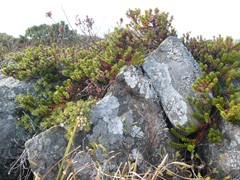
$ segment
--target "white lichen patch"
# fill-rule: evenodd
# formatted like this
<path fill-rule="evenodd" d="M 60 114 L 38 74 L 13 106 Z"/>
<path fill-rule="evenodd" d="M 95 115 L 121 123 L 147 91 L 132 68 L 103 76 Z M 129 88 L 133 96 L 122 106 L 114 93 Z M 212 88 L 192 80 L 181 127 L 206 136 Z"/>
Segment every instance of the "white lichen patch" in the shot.
<path fill-rule="evenodd" d="M 137 158 L 138 160 L 138 165 L 141 164 L 144 158 L 142 154 L 138 149 L 134 148 L 133 150 L 132 148 L 131 154 L 132 158 L 131 156 L 132 161 L 136 161 Z"/>
<path fill-rule="evenodd" d="M 126 71 L 128 72 L 124 72 L 124 77 L 126 82 L 132 89 L 135 88 L 139 81 L 139 78 L 132 72 Z"/>
<path fill-rule="evenodd" d="M 182 52 L 178 49 L 174 48 L 170 48 L 172 49 L 169 49 L 167 56 L 167 58 L 171 58 L 175 61 L 180 62 L 184 61 L 180 58 L 182 57 Z"/>
<path fill-rule="evenodd" d="M 145 79 L 142 78 L 139 84 L 138 83 L 139 93 L 144 95 L 146 99 L 149 99 L 153 97 L 154 95 L 154 91 L 150 82 Z"/>
<path fill-rule="evenodd" d="M 240 151 L 229 151 L 229 152 L 222 154 L 220 160 L 221 165 L 222 163 L 222 168 L 226 170 L 225 171 L 229 172 L 230 171 L 234 169 L 238 169 L 240 166 Z"/>
<path fill-rule="evenodd" d="M 5 76 L 0 74 L 0 80 L 1 78 L 0 85 L 1 87 L 4 86 L 11 88 L 14 87 L 19 86 L 17 85 L 21 82 L 19 80 L 13 79 L 15 78 Z"/>
<path fill-rule="evenodd" d="M 227 136 L 228 136 L 237 143 L 238 146 L 240 146 L 240 134 L 239 127 L 225 120 L 223 120 L 222 128 L 222 132 L 223 134 L 227 134 Z"/>
<path fill-rule="evenodd" d="M 233 148 L 237 147 L 237 145 L 236 141 L 233 141 L 233 139 L 230 143 L 229 147 L 232 149 L 235 149 Z"/>
<path fill-rule="evenodd" d="M 236 130 L 235 137 L 236 141 L 237 140 L 238 145 L 240 145 L 240 133 L 239 128 L 237 132 Z"/>
<path fill-rule="evenodd" d="M 117 98 L 111 94 L 105 96 L 97 105 L 95 109 L 94 110 L 94 118 L 101 118 L 106 124 L 107 122 L 107 128 L 106 132 L 108 132 L 114 134 L 123 134 L 123 125 L 122 120 L 119 116 L 118 118 L 118 110 L 120 105 L 118 99 L 119 98 Z"/>
<path fill-rule="evenodd" d="M 177 124 L 184 125 L 185 125 L 188 119 L 187 117 L 188 109 L 187 105 L 180 93 L 176 91 L 172 84 L 171 77 L 168 69 L 168 65 L 163 63 L 159 63 L 153 60 L 152 71 L 152 79 L 155 79 L 155 84 L 158 83 L 159 88 L 157 88 L 157 91 L 161 98 L 163 106 L 164 109 L 171 122 L 175 125 Z"/>
<path fill-rule="evenodd" d="M 127 71 L 123 73 L 125 81 L 128 85 L 128 86 L 132 88 L 132 89 L 137 88 L 136 90 L 139 91 L 140 94 L 144 95 L 146 99 L 152 98 L 154 94 L 153 95 L 153 91 L 152 86 L 150 81 L 145 78 L 145 77 L 140 74 L 139 74 L 138 70 L 134 67 L 132 67 L 132 71 Z"/>
<path fill-rule="evenodd" d="M 121 118 L 118 117 L 114 119 L 109 122 L 108 127 L 108 132 L 115 134 L 123 134 L 123 123 L 121 119 Z"/>
<path fill-rule="evenodd" d="M 144 134 L 141 130 L 141 128 L 135 125 L 132 127 L 132 129 L 131 136 L 134 137 L 139 138 L 143 138 L 144 136 Z"/>
<path fill-rule="evenodd" d="M 92 116 L 98 116 L 95 118 L 102 118 L 104 122 L 109 122 L 113 119 L 117 117 L 118 111 L 118 109 L 120 105 L 117 98 L 111 94 L 110 94 L 106 96 L 98 103 L 97 103 L 96 107 L 94 111 L 94 115 Z"/>

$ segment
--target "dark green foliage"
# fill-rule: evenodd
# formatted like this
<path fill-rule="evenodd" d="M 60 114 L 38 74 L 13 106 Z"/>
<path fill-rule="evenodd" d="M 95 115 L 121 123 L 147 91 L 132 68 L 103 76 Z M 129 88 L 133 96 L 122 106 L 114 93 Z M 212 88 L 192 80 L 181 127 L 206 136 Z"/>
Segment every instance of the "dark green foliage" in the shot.
<path fill-rule="evenodd" d="M 174 136 L 180 140 L 180 142 L 178 143 L 171 141 L 170 140 L 169 145 L 173 146 L 177 148 L 186 149 L 190 151 L 191 152 L 193 152 L 195 148 L 195 139 L 191 139 L 187 137 L 180 132 L 176 129 L 175 128 L 171 128 L 170 130 L 173 134 Z"/>
<path fill-rule="evenodd" d="M 7 33 L 0 33 L 0 62 L 3 58 L 4 54 L 10 51 L 12 42 L 13 42 L 14 38 L 14 37 L 11 36 L 6 34 Z"/>
<path fill-rule="evenodd" d="M 5 60 L 7 53 L 8 53 L 14 50 L 16 45 L 17 39 L 12 36 L 9 35 L 5 33 L 0 33 L 0 68 L 1 66 L 1 62 Z"/>
<path fill-rule="evenodd" d="M 63 21 L 61 21 L 61 22 L 50 25 L 44 24 L 42 24 L 38 26 L 34 26 L 27 29 L 24 37 L 31 40 L 31 45 L 40 45 L 38 44 L 50 45 L 53 43 L 55 43 L 59 45 L 64 46 L 68 45 L 69 46 L 76 45 L 77 40 L 75 32 L 69 29 L 68 25 Z"/>
<path fill-rule="evenodd" d="M 210 128 L 208 134 L 209 141 L 213 143 L 213 142 L 217 142 L 220 143 L 221 141 L 221 136 L 222 136 L 220 132 L 217 130 L 213 128 Z"/>
<path fill-rule="evenodd" d="M 240 48 L 239 43 L 234 43 L 232 39 L 228 37 L 224 40 L 221 36 L 212 40 L 207 41 L 200 38 L 198 39 L 193 38 L 186 41 L 185 44 L 194 55 L 195 59 L 199 60 L 200 66 L 203 73 L 201 78 L 197 79 L 196 83 L 193 85 L 193 89 L 198 93 L 204 94 L 204 104 L 210 106 L 208 107 L 214 106 L 220 111 L 220 115 L 226 120 L 235 124 L 240 124 L 240 87 L 237 87 L 237 80 L 239 83 L 240 77 Z M 213 97 L 207 96 L 211 93 Z M 193 51 L 193 45 L 196 48 Z M 201 47 L 200 51 L 195 50 L 200 48 Z"/>

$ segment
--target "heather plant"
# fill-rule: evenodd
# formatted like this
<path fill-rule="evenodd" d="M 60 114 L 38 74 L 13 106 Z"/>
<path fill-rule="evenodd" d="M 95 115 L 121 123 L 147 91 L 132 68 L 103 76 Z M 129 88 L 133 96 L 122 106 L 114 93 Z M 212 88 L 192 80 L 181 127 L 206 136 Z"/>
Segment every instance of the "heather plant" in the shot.
<path fill-rule="evenodd" d="M 240 77 L 240 43 L 234 43 L 232 39 L 228 36 L 225 40 L 220 36 L 217 38 L 215 38 L 211 41 L 206 41 L 199 39 L 200 40 L 196 43 L 197 47 L 202 46 L 201 51 L 197 53 L 192 52 L 195 58 L 199 60 L 200 67 L 203 73 L 201 77 L 197 79 L 193 87 L 196 92 L 201 94 L 203 101 L 199 102 L 193 99 L 193 103 L 197 105 L 204 105 L 201 107 L 207 107 L 204 109 L 197 108 L 200 110 L 197 116 L 202 116 L 202 120 L 209 124 L 214 124 L 214 122 L 219 120 L 218 114 L 224 119 L 234 124 L 240 125 L 240 88 L 238 84 Z M 191 42 L 196 40 L 191 39 L 186 45 L 191 50 Z"/>
<path fill-rule="evenodd" d="M 172 27 L 172 23 L 173 17 L 169 17 L 169 13 L 161 12 L 156 8 L 155 10 L 150 9 L 146 11 L 142 14 L 140 9 L 128 10 L 126 14 L 130 21 L 130 23 L 126 24 L 126 27 L 122 27 L 123 19 L 120 19 L 120 22 L 118 23 L 119 27 L 116 27 L 114 32 L 107 35 L 104 42 L 105 52 L 102 57 L 107 56 L 104 63 L 110 64 L 112 65 L 111 69 L 110 74 L 114 76 L 118 73 L 120 68 L 125 65 L 137 65 L 142 64 L 146 55 L 158 47 L 160 43 L 170 36 L 176 36 L 176 30 Z"/>
<path fill-rule="evenodd" d="M 7 75 L 12 76 L 21 80 L 34 80 L 34 86 L 35 92 L 31 94 L 21 95 L 16 99 L 22 109 L 22 117 L 19 124 L 23 126 L 30 131 L 39 131 L 54 125 L 64 123 L 68 125 L 70 133 L 76 123 L 76 119 L 81 111 L 84 117 L 89 117 L 89 108 L 94 104 L 95 100 L 101 98 L 104 94 L 109 84 L 113 83 L 116 75 L 124 65 L 136 65 L 141 64 L 148 53 L 170 35 L 177 35 L 174 29 L 171 25 L 172 18 L 169 19 L 167 13 L 160 13 L 158 9 L 145 11 L 145 14 L 141 14 L 139 9 L 135 10 L 129 10 L 127 14 L 131 21 L 125 28 L 121 27 L 117 27 L 114 32 L 109 34 L 103 39 L 96 42 L 89 42 L 88 46 L 85 46 L 79 49 L 79 47 L 59 47 L 59 44 L 53 43 L 50 47 L 47 43 L 54 42 L 54 35 L 52 40 L 44 37 L 52 37 L 50 33 L 54 31 L 57 36 L 59 26 L 51 26 L 45 25 L 29 28 L 26 35 L 31 39 L 39 43 L 43 40 L 48 42 L 41 45 L 30 47 L 20 53 L 13 53 L 9 54 L 9 59 L 17 63 L 4 66 L 2 72 Z M 93 21 L 88 17 L 89 20 L 78 22 L 91 30 Z M 83 130 L 89 130 L 90 123 L 85 120 Z M 158 32 L 154 33 L 154 27 Z M 50 32 L 46 30 L 50 27 Z M 148 44 L 148 48 L 144 46 Z"/>
<path fill-rule="evenodd" d="M 67 102 L 74 102 L 78 104 L 72 104 L 72 111 L 79 106 L 77 101 L 81 99 L 88 99 L 84 96 L 87 94 L 90 95 L 94 93 L 95 97 L 100 95 L 100 91 L 96 84 L 101 82 L 101 78 L 97 79 L 100 71 L 98 62 L 90 58 L 94 55 L 85 50 L 79 51 L 73 48 L 61 49 L 54 45 L 51 47 L 45 47 L 40 45 L 40 46 L 28 48 L 25 52 L 12 54 L 8 57 L 18 63 L 17 64 L 8 66 L 3 69 L 3 73 L 10 75 L 20 80 L 27 79 L 31 79 L 35 80 L 35 93 L 33 94 L 22 95 L 17 97 L 17 101 L 24 110 L 25 113 L 22 117 L 21 125 L 30 130 L 32 126 L 29 120 L 32 119 L 33 123 L 39 125 L 44 118 L 46 123 L 42 123 L 43 128 L 49 127 L 55 124 L 59 124 L 60 119 L 54 118 L 57 111 L 61 119 L 67 119 L 62 117 L 60 111 L 64 110 L 61 108 L 69 109 Z M 49 119 L 52 113 L 52 122 L 48 123 L 47 119 Z M 71 118 L 72 116 L 64 112 L 66 117 Z M 93 83 L 95 79 L 96 83 Z M 77 115 L 76 111 L 74 111 Z"/>
<path fill-rule="evenodd" d="M 119 28 L 115 28 L 115 35 L 111 36 L 113 34 L 110 34 L 109 38 L 116 43 L 119 47 L 126 48 L 129 46 L 134 50 L 142 52 L 146 55 L 154 50 L 158 47 L 160 43 L 170 36 L 176 36 L 176 30 L 172 26 L 172 22 L 173 18 L 171 15 L 169 18 L 169 14 L 165 12 L 160 12 L 158 8 L 151 10 L 153 9 L 146 10 L 143 14 L 140 9 L 133 10 L 129 9 L 126 14 L 130 21 L 130 23 L 126 24 L 126 28 L 121 28 L 122 22 L 123 24 L 123 19 L 120 19 L 119 26 Z"/>
<path fill-rule="evenodd" d="M 169 13 L 165 12 L 160 12 L 158 8 L 157 8 L 153 10 L 152 9 L 146 10 L 142 15 L 140 9 L 132 10 L 128 10 L 127 12 L 127 16 L 130 20 L 130 23 L 126 25 L 130 31 L 130 35 L 129 38 L 131 41 L 131 37 L 135 40 L 129 42 L 133 44 L 136 46 L 141 45 L 142 47 L 142 52 L 143 50 L 145 55 L 146 54 L 151 52 L 156 49 L 163 40 L 170 36 L 176 36 L 176 32 L 175 28 L 172 27 L 172 24 L 173 16 L 169 16 Z"/>

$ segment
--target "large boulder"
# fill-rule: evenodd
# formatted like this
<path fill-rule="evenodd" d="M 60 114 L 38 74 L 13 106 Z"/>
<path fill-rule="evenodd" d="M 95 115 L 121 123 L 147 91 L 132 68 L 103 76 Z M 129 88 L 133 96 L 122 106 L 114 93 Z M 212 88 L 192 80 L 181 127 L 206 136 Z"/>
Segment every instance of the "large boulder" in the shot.
<path fill-rule="evenodd" d="M 10 171 L 13 174 L 8 175 L 8 171 L 9 171 L 11 167 L 19 157 L 23 151 L 24 143 L 28 138 L 30 138 L 27 134 L 22 128 L 17 126 L 16 123 L 18 120 L 18 116 L 17 111 L 19 107 L 15 101 L 15 97 L 20 94 L 29 92 L 31 89 L 31 83 L 23 82 L 17 80 L 11 77 L 4 76 L 0 72 L 0 143 L 0 180 L 9 179 L 16 179 L 17 172 L 15 175 L 15 170 Z M 14 169 L 16 168 L 11 168 Z"/>
<path fill-rule="evenodd" d="M 109 157 L 106 157 L 106 153 L 100 148 L 96 153 L 94 159 L 100 162 L 103 162 L 103 168 L 110 173 L 116 171 L 120 163 L 130 161 L 135 162 L 138 153 L 139 166 L 143 171 L 146 170 L 146 162 L 154 164 L 160 163 L 166 153 L 173 154 L 176 150 L 173 148 L 168 146 L 168 143 L 171 139 L 171 135 L 168 130 L 166 120 L 161 107 L 159 103 L 159 99 L 151 83 L 148 78 L 144 76 L 141 67 L 134 67 L 130 66 L 123 69 L 116 78 L 117 82 L 114 86 L 112 86 L 109 92 L 96 106 L 93 110 L 92 121 L 94 126 L 92 130 L 92 133 L 87 135 L 89 142 L 94 142 L 102 144 L 106 148 L 108 152 L 114 152 L 115 156 L 108 162 Z M 169 159 L 173 158 L 170 154 Z"/>
<path fill-rule="evenodd" d="M 200 75 L 200 71 L 199 66 L 185 46 L 181 42 L 180 40 L 175 37 L 170 37 L 161 43 L 161 45 L 146 58 L 143 67 L 144 72 L 147 74 L 160 98 L 162 106 L 169 119 L 174 127 L 178 124 L 186 126 L 187 122 L 198 124 L 192 116 L 193 111 L 193 107 L 189 104 L 188 99 L 190 97 L 197 97 L 192 89 L 192 85 L 195 81 Z"/>

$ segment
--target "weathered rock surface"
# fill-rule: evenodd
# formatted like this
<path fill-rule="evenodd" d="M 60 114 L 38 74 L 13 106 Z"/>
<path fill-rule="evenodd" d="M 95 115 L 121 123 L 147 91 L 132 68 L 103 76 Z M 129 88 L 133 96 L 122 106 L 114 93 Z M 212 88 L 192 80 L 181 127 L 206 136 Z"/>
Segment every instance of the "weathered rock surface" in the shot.
<path fill-rule="evenodd" d="M 147 57 L 143 65 L 144 72 L 146 72 L 161 100 L 162 105 L 164 110 L 172 124 L 176 127 L 177 123 L 178 124 L 185 126 L 188 121 L 192 122 L 197 123 L 192 117 L 193 110 L 187 99 L 190 97 L 194 97 L 196 96 L 194 92 L 191 87 L 194 82 L 195 82 L 196 78 L 200 76 L 200 72 L 198 64 L 196 62 L 185 46 L 175 37 L 169 37 L 153 52 Z"/>
<path fill-rule="evenodd" d="M 210 167 L 217 167 L 220 172 L 221 172 L 222 176 L 218 178 L 224 179 L 224 175 L 231 175 L 233 179 L 240 179 L 240 126 L 238 125 L 234 125 L 230 123 L 225 120 L 221 120 L 220 124 L 219 125 L 219 129 L 222 135 L 222 139 L 221 143 L 207 144 L 203 145 L 202 150 L 203 148 L 204 156 L 206 161 Z"/>
<path fill-rule="evenodd" d="M 36 176 L 41 175 L 40 177 L 42 178 L 49 179 L 55 179 L 58 172 L 58 167 L 56 163 L 63 157 L 67 146 L 67 140 L 65 137 L 66 131 L 65 129 L 61 127 L 55 126 L 40 134 L 27 141 L 25 144 L 25 149 L 27 153 L 31 167 L 32 170 Z"/>
<path fill-rule="evenodd" d="M 9 171 L 12 164 L 19 156 L 22 153 L 23 149 L 24 142 L 29 138 L 22 128 L 15 125 L 18 119 L 18 116 L 16 111 L 18 107 L 17 103 L 15 102 L 15 98 L 18 94 L 30 92 L 31 83 L 21 82 L 13 78 L 5 76 L 0 73 L 0 180 L 9 179 L 16 179 L 15 174 L 8 175 L 8 171 Z"/>
<path fill-rule="evenodd" d="M 135 161 L 137 152 L 139 155 L 139 160 L 144 170 L 144 161 L 159 163 L 162 158 L 152 158 L 159 154 L 164 156 L 164 152 L 174 152 L 173 148 L 168 146 L 167 142 L 171 139 L 171 135 L 167 129 L 165 118 L 162 113 L 163 111 L 159 103 L 158 97 L 151 83 L 144 75 L 141 68 L 133 67 L 126 67 L 117 77 L 117 83 L 113 86 L 108 95 L 105 96 L 96 106 L 93 111 L 92 120 L 94 126 L 91 134 L 87 135 L 89 141 L 92 142 L 101 143 L 108 151 L 112 151 L 116 154 L 115 161 L 109 163 L 119 164 L 121 162 L 125 162 L 128 160 Z M 99 149 L 96 153 L 96 160 L 104 163 L 106 167 L 111 167 L 113 171 L 117 169 L 116 165 L 106 165 L 108 159 L 103 155 L 107 153 Z"/>

